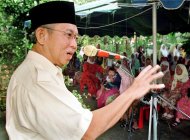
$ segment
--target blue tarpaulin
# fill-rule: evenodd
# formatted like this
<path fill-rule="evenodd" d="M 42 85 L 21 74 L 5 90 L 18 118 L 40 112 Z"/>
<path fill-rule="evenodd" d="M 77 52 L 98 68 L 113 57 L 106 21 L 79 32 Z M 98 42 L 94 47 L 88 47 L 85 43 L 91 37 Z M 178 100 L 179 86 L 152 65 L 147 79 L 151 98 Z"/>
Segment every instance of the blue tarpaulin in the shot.
<path fill-rule="evenodd" d="M 160 0 L 160 1 L 165 9 L 177 9 L 181 7 L 185 0 Z"/>
<path fill-rule="evenodd" d="M 176 9 L 180 8 L 184 2 L 186 0 L 159 0 L 162 4 L 164 8 L 169 10 Z M 131 0 L 131 3 L 137 4 L 141 4 L 153 2 L 153 0 Z"/>

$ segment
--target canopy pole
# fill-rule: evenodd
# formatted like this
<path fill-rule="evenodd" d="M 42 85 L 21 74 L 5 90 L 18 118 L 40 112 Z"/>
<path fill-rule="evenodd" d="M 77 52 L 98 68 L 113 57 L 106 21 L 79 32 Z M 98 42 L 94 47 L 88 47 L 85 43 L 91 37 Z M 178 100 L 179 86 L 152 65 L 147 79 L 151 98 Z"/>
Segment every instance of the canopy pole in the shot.
<path fill-rule="evenodd" d="M 157 3 L 155 2 L 153 3 L 152 18 L 153 26 L 152 30 L 153 34 L 153 65 L 155 66 L 157 63 Z"/>
<path fill-rule="evenodd" d="M 154 96 L 153 94 L 151 97 L 150 104 L 150 108 L 149 125 L 149 129 L 148 140 L 152 140 L 150 139 L 153 138 L 153 140 L 157 140 L 157 103 L 156 92 Z M 152 9 L 152 22 L 153 26 L 152 30 L 153 36 L 153 65 L 154 67 L 157 63 L 157 40 L 156 42 L 157 38 L 157 3 L 155 2 L 153 2 Z M 152 124 L 152 119 L 153 121 L 153 137 L 151 136 L 152 130 L 151 132 Z"/>
<path fill-rule="evenodd" d="M 154 45 L 153 49 L 154 47 L 153 52 L 153 65 L 154 67 L 157 63 L 157 2 L 154 2 L 153 5 L 153 11 L 152 9 L 153 15 L 152 13 L 153 19 L 152 17 L 153 21 L 153 47 Z M 156 96 L 153 96 L 153 106 L 154 104 L 153 109 L 153 135 L 154 133 L 153 137 L 153 140 L 157 140 L 157 100 Z"/>

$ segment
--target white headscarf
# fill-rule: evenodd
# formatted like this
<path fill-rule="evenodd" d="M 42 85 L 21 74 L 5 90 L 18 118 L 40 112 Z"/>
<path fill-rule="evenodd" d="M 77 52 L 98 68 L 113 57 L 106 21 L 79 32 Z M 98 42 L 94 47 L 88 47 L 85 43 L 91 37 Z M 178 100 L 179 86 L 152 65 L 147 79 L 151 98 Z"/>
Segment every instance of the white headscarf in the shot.
<path fill-rule="evenodd" d="M 168 71 L 169 73 L 169 65 L 168 61 L 162 61 L 162 63 L 160 65 L 161 68 L 163 65 L 167 66 L 167 69 L 164 71 L 162 71 L 165 75 Z"/>
<path fill-rule="evenodd" d="M 177 64 L 179 65 L 176 65 L 174 77 L 174 81 L 173 79 L 171 90 L 175 89 L 176 85 L 177 85 L 177 81 L 179 81 L 183 83 L 187 82 L 189 79 L 188 73 L 186 68 L 185 65 L 181 64 Z M 182 74 L 181 75 L 177 75 L 176 70 L 177 66 L 179 66 L 182 70 Z"/>
<path fill-rule="evenodd" d="M 168 57 L 168 52 L 167 47 L 163 44 L 162 44 L 160 49 L 161 53 L 164 57 Z"/>
<path fill-rule="evenodd" d="M 176 47 L 174 47 L 173 54 L 173 56 L 177 56 L 179 59 L 180 55 L 180 50 L 179 52 L 180 45 L 176 45 Z"/>

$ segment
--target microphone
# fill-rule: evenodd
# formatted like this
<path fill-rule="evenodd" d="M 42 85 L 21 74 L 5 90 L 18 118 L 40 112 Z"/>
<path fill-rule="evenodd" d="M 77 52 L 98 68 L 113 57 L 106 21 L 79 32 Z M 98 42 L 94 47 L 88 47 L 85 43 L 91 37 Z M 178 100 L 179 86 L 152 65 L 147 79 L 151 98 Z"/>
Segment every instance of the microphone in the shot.
<path fill-rule="evenodd" d="M 84 54 L 90 57 L 91 56 L 93 56 L 104 57 L 118 60 L 126 58 L 127 60 L 128 58 L 119 54 L 114 53 L 106 51 L 99 49 L 98 50 L 95 46 L 91 45 L 88 45 L 84 47 L 83 50 Z"/>

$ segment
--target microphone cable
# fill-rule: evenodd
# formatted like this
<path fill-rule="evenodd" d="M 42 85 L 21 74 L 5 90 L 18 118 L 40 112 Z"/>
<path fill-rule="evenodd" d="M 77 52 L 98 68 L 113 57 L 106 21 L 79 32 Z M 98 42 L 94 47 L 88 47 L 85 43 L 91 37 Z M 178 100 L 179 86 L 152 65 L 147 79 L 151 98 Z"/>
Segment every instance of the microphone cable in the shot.
<path fill-rule="evenodd" d="M 130 66 L 130 71 L 126 68 L 124 68 L 122 64 L 118 64 L 120 63 L 114 61 L 113 64 L 115 67 L 121 69 L 123 71 L 132 78 L 134 78 L 134 75 L 132 74 L 132 70 Z"/>

